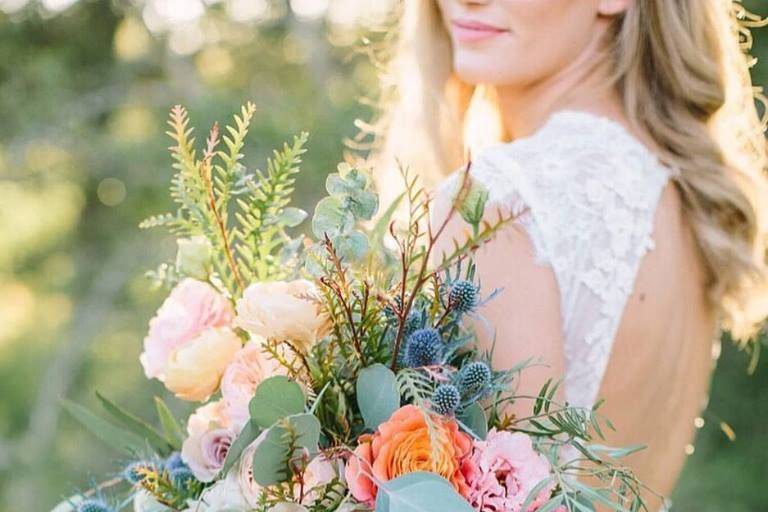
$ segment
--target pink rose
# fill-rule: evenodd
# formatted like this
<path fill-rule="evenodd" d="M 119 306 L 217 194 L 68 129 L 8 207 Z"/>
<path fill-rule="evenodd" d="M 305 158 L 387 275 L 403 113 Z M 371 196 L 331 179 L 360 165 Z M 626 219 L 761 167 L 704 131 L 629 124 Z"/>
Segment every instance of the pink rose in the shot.
<path fill-rule="evenodd" d="M 262 339 L 253 339 L 241 348 L 236 354 L 224 373 L 221 383 L 221 389 L 222 397 L 226 405 L 228 414 L 233 424 L 234 429 L 238 431 L 246 424 L 250 417 L 248 406 L 250 401 L 253 396 L 258 385 L 266 378 L 283 373 L 282 366 L 267 357 L 263 351 Z"/>
<path fill-rule="evenodd" d="M 478 512 L 522 512 L 521 507 L 534 487 L 550 476 L 550 466 L 546 458 L 534 450 L 530 437 L 522 433 L 500 432 L 494 429 L 489 432 L 485 441 L 475 441 L 471 457 L 461 468 L 469 484 L 468 500 Z M 541 491 L 526 512 L 536 511 L 549 499 L 552 489 L 551 485 Z"/>
<path fill-rule="evenodd" d="M 189 436 L 183 443 L 181 455 L 183 460 L 189 467 L 197 479 L 203 482 L 211 482 L 222 468 L 230 447 L 237 435 L 232 428 L 223 403 L 219 401 L 210 403 L 201 407 L 189 418 L 187 428 Z"/>
<path fill-rule="evenodd" d="M 180 282 L 171 292 L 159 309 L 156 315 L 149 323 L 149 332 L 144 341 L 144 351 L 139 359 L 148 378 L 164 379 L 167 362 L 173 350 L 189 342 L 207 328 L 227 326 L 231 323 L 234 313 L 230 302 L 207 283 L 187 278 Z"/>

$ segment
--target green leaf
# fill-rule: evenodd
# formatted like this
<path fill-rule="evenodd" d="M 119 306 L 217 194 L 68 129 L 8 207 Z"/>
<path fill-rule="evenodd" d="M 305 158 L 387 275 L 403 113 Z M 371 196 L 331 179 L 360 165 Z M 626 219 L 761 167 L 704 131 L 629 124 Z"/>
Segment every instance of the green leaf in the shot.
<path fill-rule="evenodd" d="M 315 236 L 319 238 L 323 238 L 327 234 L 331 236 L 348 232 L 354 227 L 354 216 L 344 204 L 342 201 L 335 197 L 327 197 L 318 202 L 315 208 L 312 223 L 312 229 Z"/>
<path fill-rule="evenodd" d="M 167 455 L 172 451 L 172 447 L 165 437 L 153 427 L 138 417 L 116 405 L 98 392 L 95 393 L 97 397 L 105 409 L 121 426 L 143 438 L 161 455 Z"/>
<path fill-rule="evenodd" d="M 114 448 L 125 452 L 131 455 L 133 455 L 147 449 L 143 439 L 134 433 L 116 426 L 100 417 L 95 415 L 86 408 L 80 405 L 64 399 L 63 407 L 79 422 L 87 429 L 108 445 Z"/>
<path fill-rule="evenodd" d="M 307 413 L 303 413 L 285 418 L 269 428 L 266 435 L 255 450 L 253 462 L 253 479 L 262 486 L 276 485 L 289 479 L 292 460 L 301 455 L 305 449 L 310 457 L 317 452 L 320 434 L 320 423 L 314 415 Z"/>
<path fill-rule="evenodd" d="M 604 453 L 611 458 L 617 459 L 625 457 L 643 450 L 648 447 L 645 445 L 634 445 L 618 448 L 610 447 L 597 444 L 590 444 L 589 448 L 591 452 Z"/>
<path fill-rule="evenodd" d="M 470 181 L 462 188 L 463 180 L 460 184 L 456 199 L 458 212 L 467 223 L 474 226 L 478 226 L 482 220 L 485 208 L 489 195 L 487 188 L 476 180 L 470 176 L 466 178 Z"/>
<path fill-rule="evenodd" d="M 394 412 L 400 407 L 400 396 L 395 375 L 390 369 L 381 364 L 377 363 L 360 371 L 356 384 L 357 402 L 367 428 L 374 430 L 383 422 L 389 419 Z"/>
<path fill-rule="evenodd" d="M 262 429 L 252 421 L 249 421 L 244 427 L 237 438 L 230 447 L 220 474 L 226 475 L 234 464 L 239 460 L 241 455 L 250 444 L 258 438 L 262 431 Z"/>
<path fill-rule="evenodd" d="M 355 193 L 349 196 L 346 201 L 346 205 L 357 220 L 370 220 L 378 210 L 379 202 L 378 196 L 372 191 L 363 190 Z"/>
<path fill-rule="evenodd" d="M 283 223 L 287 227 L 295 227 L 302 223 L 306 219 L 308 215 L 304 210 L 298 208 L 292 207 L 286 207 L 280 212 L 279 217 L 279 221 Z"/>
<path fill-rule="evenodd" d="M 351 231 L 350 233 L 338 235 L 332 238 L 332 242 L 337 254 L 346 261 L 357 261 L 365 257 L 368 252 L 369 246 L 368 239 L 366 235 L 358 231 Z"/>
<path fill-rule="evenodd" d="M 159 397 L 156 396 L 154 397 L 157 414 L 163 430 L 166 439 L 175 450 L 180 450 L 185 436 L 181 426 L 173 415 L 166 403 Z"/>
<path fill-rule="evenodd" d="M 269 428 L 278 420 L 289 416 L 298 414 L 303 412 L 305 407 L 305 398 L 300 386 L 295 382 L 284 376 L 274 376 L 263 381 L 257 388 L 254 395 L 249 404 L 250 415 L 252 420 L 261 428 Z"/>
<path fill-rule="evenodd" d="M 393 217 L 399 206 L 405 196 L 405 192 L 403 192 L 394 200 L 377 221 L 374 227 L 370 232 L 370 245 L 376 250 L 383 246 L 383 241 Z"/>
<path fill-rule="evenodd" d="M 488 431 L 487 424 L 487 416 L 482 406 L 475 402 L 464 408 L 464 409 L 459 416 L 459 420 L 463 426 L 470 430 L 472 434 L 473 434 L 480 439 L 485 439 Z"/>
<path fill-rule="evenodd" d="M 415 472 L 400 477 L 394 480 L 383 483 L 378 491 L 375 511 L 380 512 L 470 512 L 474 510 L 465 499 L 459 495 L 448 481 L 433 473 Z"/>
<path fill-rule="evenodd" d="M 520 510 L 528 510 L 538 496 L 544 488 L 553 483 L 554 477 L 550 476 L 540 482 L 535 486 L 531 489 L 522 505 L 520 506 Z"/>

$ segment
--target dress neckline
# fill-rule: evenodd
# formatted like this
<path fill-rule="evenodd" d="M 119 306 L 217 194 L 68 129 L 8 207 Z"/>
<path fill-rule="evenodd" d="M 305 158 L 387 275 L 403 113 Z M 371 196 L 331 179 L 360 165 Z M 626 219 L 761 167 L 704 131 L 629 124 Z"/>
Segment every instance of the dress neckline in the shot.
<path fill-rule="evenodd" d="M 517 142 L 546 136 L 549 131 L 573 125 L 575 129 L 582 129 L 587 125 L 591 125 L 596 129 L 601 131 L 603 135 L 609 134 L 620 139 L 628 145 L 634 148 L 656 166 L 667 172 L 670 176 L 677 175 L 679 171 L 662 162 L 659 155 L 632 133 L 622 123 L 603 115 L 584 110 L 569 108 L 564 108 L 551 113 L 542 125 L 530 135 L 504 143 L 513 145 Z"/>

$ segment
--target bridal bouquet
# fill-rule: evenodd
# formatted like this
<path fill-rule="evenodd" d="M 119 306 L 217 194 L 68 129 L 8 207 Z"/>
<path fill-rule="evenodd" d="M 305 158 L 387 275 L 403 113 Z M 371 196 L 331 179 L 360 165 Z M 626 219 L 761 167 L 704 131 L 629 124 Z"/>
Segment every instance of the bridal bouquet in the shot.
<path fill-rule="evenodd" d="M 56 511 L 103 512 L 132 508 L 137 511 L 406 512 L 591 511 L 597 504 L 619 511 L 647 510 L 641 495 L 644 486 L 616 460 L 636 449 L 610 449 L 593 442 L 607 423 L 596 412 L 556 402 L 557 383 L 548 382 L 535 397 L 516 394 L 515 381 L 531 362 L 509 369 L 492 368 L 492 355 L 475 348 L 478 309 L 497 292 L 481 290 L 475 278 L 472 253 L 515 218 L 500 211 L 488 216 L 486 191 L 472 181 L 468 170 L 462 175 L 448 219 L 438 226 L 429 226 L 431 199 L 404 170 L 405 193 L 382 213 L 369 173 L 344 163 L 326 179 L 327 196 L 315 206 L 309 238 L 295 230 L 309 215 L 289 204 L 307 138 L 303 133 L 273 155 L 264 171 L 251 172 L 241 163 L 244 141 L 256 108 L 249 103 L 222 132 L 215 124 L 198 154 L 186 111 L 176 106 L 169 117 L 174 173 L 170 192 L 177 211 L 147 219 L 141 227 L 163 226 L 179 239 L 177 257 L 149 274 L 171 291 L 150 323 L 140 361 L 147 378 L 160 380 L 178 399 L 198 404 L 188 419 L 176 418 L 163 400 L 156 396 L 157 425 L 139 418 L 97 393 L 105 413 L 97 415 L 74 403 L 64 404 L 98 438 L 127 454 L 116 477 L 63 501 Z M 455 240 L 449 253 L 436 254 L 436 244 L 452 216 L 467 223 L 467 240 Z M 530 401 L 530 416 L 520 418 L 506 412 L 511 401 Z M 406 212 L 404 222 L 391 221 L 398 207 Z"/>

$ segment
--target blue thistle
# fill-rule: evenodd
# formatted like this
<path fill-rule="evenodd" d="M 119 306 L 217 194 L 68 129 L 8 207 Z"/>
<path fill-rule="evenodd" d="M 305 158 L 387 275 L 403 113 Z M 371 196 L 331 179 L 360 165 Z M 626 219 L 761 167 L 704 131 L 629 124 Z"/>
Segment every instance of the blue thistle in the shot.
<path fill-rule="evenodd" d="M 491 370 L 485 362 L 477 361 L 469 364 L 462 369 L 460 376 L 460 385 L 462 394 L 466 395 L 476 393 L 483 390 L 489 386 L 491 382 L 492 376 Z"/>
<path fill-rule="evenodd" d="M 113 512 L 113 509 L 102 500 L 92 499 L 87 499 L 77 504 L 76 511 L 79 512 Z"/>
<path fill-rule="evenodd" d="M 419 328 L 423 327 L 423 316 L 420 311 L 412 311 L 405 320 L 404 331 L 405 336 L 408 336 L 415 332 Z"/>
<path fill-rule="evenodd" d="M 169 472 L 179 468 L 187 468 L 188 466 L 184 463 L 179 452 L 173 452 L 164 462 L 164 468 L 169 471 Z"/>
<path fill-rule="evenodd" d="M 127 465 L 122 472 L 122 477 L 131 484 L 135 485 L 143 481 L 146 476 L 147 470 L 153 469 L 153 465 L 149 462 L 145 461 L 134 461 Z"/>
<path fill-rule="evenodd" d="M 432 397 L 432 401 L 435 411 L 443 415 L 453 414 L 460 404 L 461 398 L 459 391 L 453 384 L 442 384 L 435 389 Z"/>
<path fill-rule="evenodd" d="M 456 280 L 453 284 L 449 292 L 448 301 L 449 307 L 458 312 L 463 313 L 471 312 L 477 305 L 479 301 L 479 295 L 478 297 L 479 288 L 469 281 L 465 280 Z"/>
<path fill-rule="evenodd" d="M 188 489 L 195 479 L 194 475 L 189 468 L 185 467 L 180 467 L 175 469 L 174 469 L 169 472 L 169 478 L 175 488 L 182 490 Z"/>
<path fill-rule="evenodd" d="M 433 328 L 424 328 L 414 331 L 407 339 L 404 361 L 407 366 L 412 367 L 418 367 L 434 365 L 438 363 L 442 357 L 444 348 L 444 343 L 438 331 Z"/>

